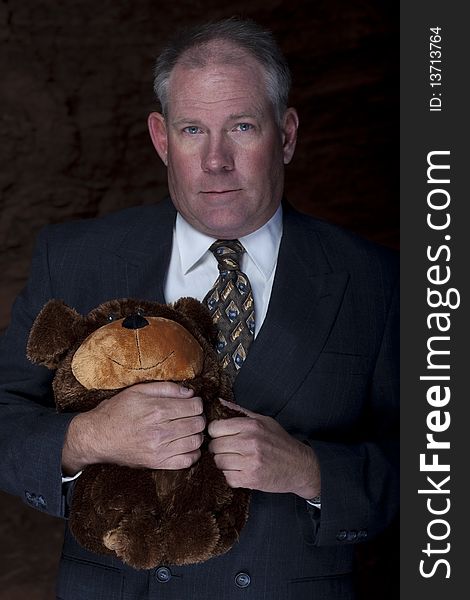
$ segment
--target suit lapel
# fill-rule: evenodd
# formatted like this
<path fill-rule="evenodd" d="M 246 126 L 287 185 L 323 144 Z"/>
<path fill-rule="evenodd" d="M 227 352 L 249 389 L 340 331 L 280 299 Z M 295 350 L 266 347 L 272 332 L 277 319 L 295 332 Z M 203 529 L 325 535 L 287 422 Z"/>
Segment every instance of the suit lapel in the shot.
<path fill-rule="evenodd" d="M 306 232 L 304 224 L 300 225 L 297 214 L 286 211 L 283 232 L 275 278 L 269 306 L 265 321 L 249 352 L 248 357 L 235 381 L 235 393 L 238 403 L 254 411 L 274 417 L 285 406 L 312 367 L 326 342 L 342 300 L 349 276 L 347 272 L 332 272 L 314 228 Z"/>
<path fill-rule="evenodd" d="M 176 212 L 170 203 L 163 203 L 154 207 L 145 207 L 142 217 L 138 221 L 130 223 L 125 233 L 114 246 L 109 249 L 111 256 L 107 256 L 103 261 L 103 281 L 107 282 L 109 298 L 128 297 L 156 301 L 164 304 L 164 283 L 171 253 L 173 226 Z"/>

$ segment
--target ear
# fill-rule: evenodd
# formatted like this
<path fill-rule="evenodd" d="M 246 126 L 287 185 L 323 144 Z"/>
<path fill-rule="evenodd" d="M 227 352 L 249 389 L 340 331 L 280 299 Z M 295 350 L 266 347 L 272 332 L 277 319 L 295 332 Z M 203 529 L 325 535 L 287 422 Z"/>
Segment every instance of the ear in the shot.
<path fill-rule="evenodd" d="M 284 164 L 288 164 L 292 158 L 295 150 L 297 138 L 297 132 L 299 124 L 299 120 L 297 112 L 294 108 L 288 108 L 285 113 L 282 122 L 281 130 L 282 132 L 282 143 Z"/>
<path fill-rule="evenodd" d="M 67 306 L 64 302 L 57 300 L 50 300 L 43 308 L 35 320 L 31 330 L 27 345 L 27 356 L 34 363 L 43 365 L 51 369 L 55 369 L 64 355 L 76 340 L 76 329 L 75 325 L 81 321 L 82 317 L 73 309 Z"/>
<path fill-rule="evenodd" d="M 217 334 L 217 331 L 208 309 L 199 301 L 190 297 L 186 297 L 178 300 L 173 306 L 173 308 L 187 317 L 195 324 L 202 335 L 209 341 L 214 341 Z"/>
<path fill-rule="evenodd" d="M 159 156 L 166 166 L 168 162 L 167 158 L 168 150 L 168 138 L 165 118 L 161 113 L 153 112 L 148 116 L 148 128 L 152 142 Z"/>

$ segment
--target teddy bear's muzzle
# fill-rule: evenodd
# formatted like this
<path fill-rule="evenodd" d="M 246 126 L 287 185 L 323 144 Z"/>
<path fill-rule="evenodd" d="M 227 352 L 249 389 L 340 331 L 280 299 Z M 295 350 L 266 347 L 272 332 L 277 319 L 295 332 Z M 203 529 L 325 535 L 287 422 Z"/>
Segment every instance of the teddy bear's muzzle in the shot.
<path fill-rule="evenodd" d="M 140 314 L 134 313 L 123 318 L 103 326 L 91 333 L 82 343 L 73 356 L 71 366 L 73 374 L 79 383 L 87 389 L 118 389 L 147 381 L 179 381 L 195 378 L 203 369 L 203 350 L 192 334 L 181 325 L 171 320 L 160 317 L 144 317 Z"/>

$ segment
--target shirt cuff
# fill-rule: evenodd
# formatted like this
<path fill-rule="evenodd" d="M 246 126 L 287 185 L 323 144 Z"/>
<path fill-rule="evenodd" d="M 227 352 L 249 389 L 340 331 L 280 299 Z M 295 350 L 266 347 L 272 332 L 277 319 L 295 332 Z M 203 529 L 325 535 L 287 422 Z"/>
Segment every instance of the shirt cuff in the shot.
<path fill-rule="evenodd" d="M 79 471 L 78 473 L 73 476 L 63 476 L 62 474 L 62 483 L 68 483 L 75 480 L 76 479 L 82 474 L 82 471 Z"/>
<path fill-rule="evenodd" d="M 313 506 L 317 508 L 317 509 L 321 509 L 321 496 L 317 496 L 311 499 L 307 499 L 306 501 L 308 504 Z"/>

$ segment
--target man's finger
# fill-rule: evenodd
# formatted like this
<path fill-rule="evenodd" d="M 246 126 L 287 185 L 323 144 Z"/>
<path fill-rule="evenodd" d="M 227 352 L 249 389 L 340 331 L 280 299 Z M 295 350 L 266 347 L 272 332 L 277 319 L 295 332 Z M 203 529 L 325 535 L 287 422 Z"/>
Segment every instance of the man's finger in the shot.
<path fill-rule="evenodd" d="M 180 454 L 167 459 L 154 468 L 158 469 L 173 470 L 185 469 L 190 467 L 194 464 L 199 460 L 201 455 L 201 451 L 199 449 L 192 452 L 188 452 L 184 454 Z"/>
<path fill-rule="evenodd" d="M 228 454 L 218 454 L 214 455 L 214 460 L 216 465 L 220 470 L 224 471 L 240 471 L 244 468 L 246 460 L 245 458 L 238 454 L 226 453 Z"/>
<path fill-rule="evenodd" d="M 159 425 L 160 430 L 165 431 L 170 441 L 172 441 L 192 435 L 198 434 L 203 432 L 205 428 L 206 422 L 204 415 L 197 415 L 199 416 L 181 418 L 168 421 Z"/>
<path fill-rule="evenodd" d="M 156 381 L 152 382 L 139 383 L 127 389 L 137 391 L 146 395 L 154 396 L 164 398 L 191 398 L 194 394 L 194 390 L 173 382 L 167 381 Z"/>
<path fill-rule="evenodd" d="M 213 438 L 217 438 L 223 436 L 228 436 L 235 435 L 239 433 L 245 429 L 246 423 L 245 424 L 246 419 L 241 417 L 236 417 L 228 419 L 215 420 L 210 423 L 208 427 L 208 431 L 209 435 Z"/>
<path fill-rule="evenodd" d="M 175 420 L 202 415 L 203 411 L 203 403 L 201 398 L 196 396 L 185 399 L 175 398 L 165 398 L 155 399 L 156 405 L 156 409 L 158 412 L 158 422 L 172 421 Z"/>
<path fill-rule="evenodd" d="M 186 437 L 180 438 L 171 442 L 166 446 L 166 450 L 169 454 L 168 458 L 172 458 L 181 454 L 185 454 L 194 452 L 198 450 L 202 444 L 204 438 L 202 434 L 198 433 L 199 434 L 191 435 Z"/>
<path fill-rule="evenodd" d="M 212 439 L 209 445 L 209 449 L 211 453 L 216 454 L 220 454 L 229 453 L 241 455 L 243 454 L 243 446 L 238 439 L 234 436 L 223 436 L 218 438 Z"/>

